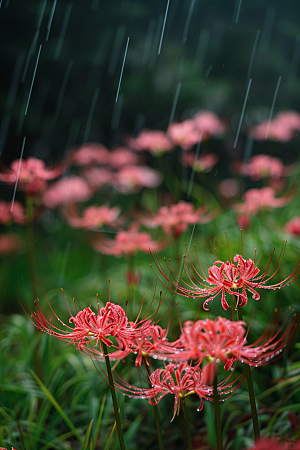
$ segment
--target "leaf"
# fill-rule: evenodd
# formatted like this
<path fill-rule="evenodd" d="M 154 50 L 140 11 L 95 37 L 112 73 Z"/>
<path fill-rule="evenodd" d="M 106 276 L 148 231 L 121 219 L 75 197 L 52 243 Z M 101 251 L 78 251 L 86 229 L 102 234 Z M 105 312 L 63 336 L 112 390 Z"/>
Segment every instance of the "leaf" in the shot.
<path fill-rule="evenodd" d="M 76 427 L 74 426 L 61 407 L 43 383 L 34 372 L 30 369 L 29 370 L 30 372 L 34 378 L 48 398 L 52 404 L 69 427 L 74 433 L 74 434 L 78 439 L 81 443 L 83 441 L 77 431 Z"/>
<path fill-rule="evenodd" d="M 111 441 L 113 436 L 114 431 L 116 426 L 116 422 L 115 422 L 109 437 L 108 439 L 105 447 L 104 450 L 109 450 Z"/>
<path fill-rule="evenodd" d="M 84 439 L 82 443 L 81 450 L 86 450 L 87 448 L 90 435 L 92 427 L 93 421 L 93 419 L 92 419 L 90 424 L 85 435 Z"/>
<path fill-rule="evenodd" d="M 99 414 L 95 430 L 94 429 L 93 440 L 92 450 L 95 450 L 97 438 L 99 431 L 101 423 L 104 407 L 106 399 L 106 395 L 104 395 L 103 398 Z"/>

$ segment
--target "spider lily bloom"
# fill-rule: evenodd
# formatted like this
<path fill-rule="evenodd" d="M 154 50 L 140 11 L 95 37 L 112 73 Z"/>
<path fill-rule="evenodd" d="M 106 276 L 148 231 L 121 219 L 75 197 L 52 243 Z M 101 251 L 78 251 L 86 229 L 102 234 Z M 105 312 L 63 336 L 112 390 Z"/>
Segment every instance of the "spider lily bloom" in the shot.
<path fill-rule="evenodd" d="M 106 238 L 100 235 L 95 237 L 91 244 L 96 251 L 102 253 L 119 257 L 122 255 L 129 256 L 135 255 L 137 251 L 141 251 L 147 253 L 155 249 L 159 251 L 167 245 L 167 241 L 159 240 L 161 241 L 153 241 L 151 235 L 146 232 L 138 232 L 138 224 L 132 223 L 130 226 L 128 231 L 121 231 L 117 233 L 115 239 Z"/>
<path fill-rule="evenodd" d="M 169 207 L 165 206 L 160 207 L 157 214 L 151 213 L 150 218 L 139 215 L 138 220 L 144 225 L 151 228 L 157 228 L 158 226 L 162 227 L 165 234 L 172 234 L 176 238 L 180 236 L 188 227 L 191 224 L 210 222 L 214 217 L 214 213 L 205 215 L 206 209 L 202 207 L 195 209 L 193 204 L 181 200 L 178 204 L 170 205 Z"/>
<path fill-rule="evenodd" d="M 8 450 L 6 448 L 0 447 L 0 450 Z M 16 450 L 16 449 L 12 447 L 11 450 Z"/>
<path fill-rule="evenodd" d="M 125 166 L 132 166 L 137 164 L 139 160 L 139 156 L 135 153 L 124 147 L 119 147 L 109 152 L 108 161 L 108 165 L 112 167 L 113 168 L 119 168 Z"/>
<path fill-rule="evenodd" d="M 129 384 L 122 378 L 118 376 L 118 380 L 115 384 L 117 390 L 132 398 L 147 398 L 150 404 L 157 405 L 162 398 L 169 394 L 173 394 L 175 398 L 173 414 L 171 421 L 175 418 L 176 413 L 179 414 L 180 406 L 180 400 L 192 394 L 198 394 L 200 401 L 199 412 L 203 407 L 203 399 L 213 401 L 213 387 L 204 384 L 204 379 L 202 371 L 199 364 L 192 366 L 185 362 L 179 364 L 169 363 L 165 369 L 157 369 L 149 376 L 149 383 L 153 387 L 149 388 L 136 387 Z M 227 384 L 232 374 L 225 380 L 218 384 L 218 394 L 229 396 L 237 390 L 244 380 L 242 375 L 232 382 Z"/>
<path fill-rule="evenodd" d="M 24 246 L 24 245 L 19 236 L 15 233 L 9 233 L 5 234 L 0 234 L 0 256 L 7 254 L 15 254 L 22 250 Z"/>
<path fill-rule="evenodd" d="M 101 189 L 104 187 L 109 186 L 113 184 L 115 178 L 115 174 L 109 169 L 101 167 L 91 167 L 93 168 L 88 168 L 84 170 L 82 174 L 92 192 L 95 190 Z"/>
<path fill-rule="evenodd" d="M 0 173 L 0 180 L 14 186 L 17 182 L 18 189 L 23 190 L 27 195 L 32 196 L 40 195 L 46 187 L 46 181 L 59 177 L 65 169 L 65 166 L 61 166 L 53 169 L 46 169 L 45 161 L 30 157 L 26 160 L 16 160 L 11 163 L 10 169 L 5 169 L 5 173 Z"/>
<path fill-rule="evenodd" d="M 115 189 L 119 192 L 126 194 L 132 193 L 137 191 L 144 187 L 153 188 L 157 187 L 162 182 L 162 178 L 159 172 L 146 166 L 125 166 L 118 171 L 115 175 L 115 177 L 113 180 L 113 185 Z"/>
<path fill-rule="evenodd" d="M 273 437 L 269 437 L 265 438 L 262 438 L 257 441 L 254 446 L 250 447 L 248 447 L 248 450 L 264 450 L 268 449 L 277 450 L 300 450 L 300 441 L 296 442 L 293 440 L 289 440 L 285 442 L 280 442 L 277 437 L 271 438 Z"/>
<path fill-rule="evenodd" d="M 206 298 L 202 308 L 208 311 L 207 304 L 220 294 L 222 307 L 226 310 L 229 306 L 226 300 L 226 293 L 230 295 L 235 295 L 240 305 L 244 307 L 247 303 L 247 291 L 251 292 L 253 300 L 259 300 L 260 296 L 256 289 L 279 289 L 288 285 L 296 279 L 300 274 L 299 268 L 300 264 L 300 259 L 291 274 L 286 278 L 280 282 L 270 285 L 265 284 L 278 273 L 284 257 L 286 241 L 284 241 L 279 257 L 272 269 L 270 269 L 274 254 L 273 250 L 266 270 L 260 275 L 258 275 L 260 271 L 252 259 L 245 260 L 242 256 L 237 254 L 233 259 L 236 265 L 229 261 L 224 262 L 220 261 L 216 261 L 208 270 L 208 277 L 206 277 L 200 264 L 203 276 L 197 271 L 188 254 L 190 266 L 186 259 L 186 255 L 183 256 L 185 262 L 187 275 L 191 284 L 186 283 L 177 273 L 171 263 L 171 269 L 165 259 L 170 276 L 167 275 L 158 259 L 154 261 L 157 269 L 159 273 L 167 282 L 171 283 L 171 287 L 166 286 L 171 291 L 182 296 L 194 298 Z"/>
<path fill-rule="evenodd" d="M 83 202 L 89 200 L 92 195 L 94 191 L 83 178 L 76 176 L 69 176 L 62 179 L 51 185 L 45 192 L 42 200 L 44 205 L 48 208 L 53 209 L 59 206 L 70 204 L 78 202 Z"/>
<path fill-rule="evenodd" d="M 297 133 L 300 129 L 300 116 L 298 112 L 294 111 L 282 111 L 271 121 L 265 121 L 250 130 L 250 134 L 254 139 L 259 140 L 263 140 L 270 139 L 283 142 L 287 142 L 297 135 Z"/>
<path fill-rule="evenodd" d="M 217 363 L 222 361 L 225 370 L 229 370 L 235 361 L 240 361 L 250 366 L 256 367 L 268 364 L 281 356 L 282 351 L 291 345 L 298 331 L 299 323 L 299 318 L 295 315 L 288 321 L 289 314 L 288 312 L 281 326 L 277 327 L 281 317 L 281 313 L 276 312 L 272 320 L 260 338 L 252 344 L 247 344 L 247 333 L 245 333 L 245 323 L 241 321 L 231 321 L 221 317 L 217 317 L 214 321 L 210 319 L 185 322 L 181 335 L 176 344 L 168 349 L 167 345 L 164 346 L 164 351 L 155 353 L 157 358 L 161 359 L 166 357 L 175 361 L 185 361 L 192 359 L 202 363 L 204 359 L 213 360 Z"/>
<path fill-rule="evenodd" d="M 100 164 L 102 165 L 108 162 L 109 155 L 109 151 L 102 144 L 96 143 L 86 143 L 80 147 L 70 152 L 69 157 L 70 163 L 79 166 L 92 166 Z"/>
<path fill-rule="evenodd" d="M 287 174 L 287 172 L 282 162 L 279 158 L 272 157 L 267 155 L 261 154 L 262 155 L 252 156 L 247 164 L 243 164 L 240 170 L 242 174 L 247 175 L 253 180 L 256 181 L 265 178 L 274 178 L 278 179 Z"/>
<path fill-rule="evenodd" d="M 89 344 L 93 343 L 98 344 L 102 341 L 109 347 L 114 343 L 108 337 L 114 336 L 122 349 L 125 343 L 120 339 L 118 334 L 121 330 L 126 329 L 128 323 L 125 311 L 118 305 L 108 302 L 104 308 L 98 307 L 98 314 L 94 313 L 89 307 L 83 309 L 73 316 L 69 310 L 70 316 L 69 323 L 73 323 L 74 327 L 67 325 L 56 315 L 49 302 L 48 303 L 55 317 L 64 329 L 60 329 L 51 323 L 53 322 L 46 319 L 41 310 L 37 301 L 35 304 L 37 308 L 37 313 L 32 312 L 27 305 L 31 318 L 24 309 L 26 314 L 34 325 L 42 331 L 59 339 L 77 345 L 79 350 L 83 350 Z"/>
<path fill-rule="evenodd" d="M 159 155 L 163 153 L 171 151 L 173 149 L 173 145 L 164 132 L 159 130 L 153 130 L 143 129 L 136 138 L 131 138 L 127 139 L 128 145 L 134 150 L 139 151 L 148 150 L 155 155 Z"/>
<path fill-rule="evenodd" d="M 285 227 L 288 232 L 296 236 L 300 236 L 300 216 L 298 216 L 291 219 L 291 220 L 286 223 Z"/>
<path fill-rule="evenodd" d="M 93 205 L 88 207 L 84 209 L 82 213 L 82 217 L 78 216 L 78 211 L 75 205 L 70 205 L 64 212 L 64 217 L 66 221 L 71 227 L 76 228 L 80 228 L 89 229 L 98 228 L 104 225 L 108 226 L 113 227 L 120 225 L 123 221 L 119 216 L 121 210 L 117 207 L 110 208 L 105 205 L 99 206 Z"/>
<path fill-rule="evenodd" d="M 237 212 L 244 214 L 255 214 L 260 211 L 265 209 L 269 209 L 281 207 L 285 206 L 291 199 L 292 194 L 279 198 L 275 198 L 275 190 L 271 187 L 264 187 L 260 189 L 251 189 L 247 191 L 244 195 L 244 203 L 235 205 L 234 208 Z"/>
<path fill-rule="evenodd" d="M 196 172 L 209 172 L 218 161 L 220 159 L 213 153 L 209 153 L 201 155 L 196 159 L 195 158 L 195 153 L 191 152 L 187 152 L 189 153 L 183 153 L 181 160 L 181 162 L 184 166 L 188 166 L 193 168 Z"/>
<path fill-rule="evenodd" d="M 172 123 L 168 129 L 168 135 L 172 142 L 176 145 L 180 146 L 185 150 L 189 150 L 192 146 L 203 140 L 203 133 L 197 129 L 195 124 L 193 120 L 186 120 L 180 123 Z"/>
<path fill-rule="evenodd" d="M 22 304 L 24 311 L 33 324 L 42 331 L 59 339 L 68 342 L 77 346 L 79 350 L 83 350 L 87 353 L 96 357 L 103 356 L 101 342 L 105 343 L 109 347 L 116 349 L 109 355 L 111 359 L 122 359 L 130 353 L 132 353 L 132 347 L 135 339 L 139 339 L 146 335 L 150 336 L 154 327 L 152 323 L 152 319 L 156 314 L 158 309 L 151 315 L 139 320 L 139 315 L 135 322 L 129 322 L 125 312 L 122 307 L 109 301 L 102 309 L 98 303 L 98 313 L 93 312 L 89 307 L 83 309 L 73 316 L 68 308 L 70 315 L 69 324 L 73 323 L 74 327 L 66 324 L 57 316 L 49 302 L 48 303 L 55 317 L 62 327 L 60 328 L 54 325 L 51 320 L 47 320 L 41 310 L 37 301 L 35 304 L 37 309 L 36 313 L 32 312 L 28 306 L 29 313 L 28 314 Z M 97 349 L 100 344 L 100 350 Z"/>
<path fill-rule="evenodd" d="M 203 133 L 203 140 L 207 140 L 212 136 L 217 136 L 222 134 L 225 132 L 226 128 L 225 124 L 220 120 L 218 116 L 210 111 L 204 110 L 195 114 L 192 118 L 196 127 L 199 131 Z"/>
<path fill-rule="evenodd" d="M 180 406 L 180 400 L 192 394 L 197 394 L 200 398 L 200 405 L 198 410 L 202 410 L 203 406 L 203 398 L 208 400 L 213 393 L 212 387 L 203 385 L 203 379 L 201 370 L 199 364 L 192 368 L 186 361 L 178 365 L 177 364 L 169 363 L 165 369 L 157 369 L 149 376 L 149 383 L 153 387 L 149 388 L 136 387 L 126 383 L 124 379 L 119 378 L 119 383 L 115 383 L 116 388 L 126 395 L 132 398 L 147 398 L 150 404 L 157 405 L 162 398 L 169 394 L 173 394 L 175 398 L 174 401 L 174 407 L 172 421 L 175 417 L 176 413 L 179 414 Z"/>
<path fill-rule="evenodd" d="M 27 223 L 27 219 L 25 209 L 22 205 L 22 204 L 17 201 L 15 201 L 12 206 L 12 202 L 6 202 L 2 200 L 0 200 L 0 224 L 4 224 L 7 225 L 13 222 L 17 223 L 22 225 Z"/>

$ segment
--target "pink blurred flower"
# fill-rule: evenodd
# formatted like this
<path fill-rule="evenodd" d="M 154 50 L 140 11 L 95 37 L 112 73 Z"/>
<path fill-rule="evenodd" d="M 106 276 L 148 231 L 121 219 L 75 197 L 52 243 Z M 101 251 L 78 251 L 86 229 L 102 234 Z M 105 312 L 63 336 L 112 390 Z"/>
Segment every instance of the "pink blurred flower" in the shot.
<path fill-rule="evenodd" d="M 30 157 L 26 160 L 16 160 L 11 163 L 10 169 L 5 169 L 5 173 L 0 173 L 0 180 L 14 186 L 18 179 L 18 189 L 23 190 L 26 194 L 31 196 L 40 195 L 46 187 L 46 181 L 56 178 L 65 170 L 65 166 L 61 166 L 53 169 L 46 169 L 45 161 Z"/>
<path fill-rule="evenodd" d="M 107 164 L 109 156 L 109 152 L 102 144 L 98 143 L 86 143 L 80 147 L 70 152 L 69 158 L 71 163 L 80 166 L 93 166 L 97 164 L 103 165 Z"/>
<path fill-rule="evenodd" d="M 120 169 L 116 174 L 114 182 L 114 186 L 116 190 L 125 194 L 137 191 L 143 187 L 154 188 L 158 186 L 161 183 L 162 179 L 161 175 L 156 171 L 146 166 L 127 166 Z"/>
<path fill-rule="evenodd" d="M 235 205 L 234 208 L 237 212 L 244 214 L 255 214 L 261 210 L 265 209 L 269 209 L 281 207 L 285 206 L 290 200 L 291 196 L 289 195 L 279 198 L 275 198 L 275 190 L 271 187 L 264 187 L 259 189 L 251 189 L 246 192 L 243 197 L 244 199 L 244 203 Z"/>
<path fill-rule="evenodd" d="M 250 134 L 254 139 L 258 140 L 262 140 L 271 139 L 283 142 L 287 142 L 293 138 L 297 133 L 300 129 L 300 116 L 298 112 L 294 111 L 283 111 L 276 116 L 272 121 L 265 121 L 250 130 Z"/>
<path fill-rule="evenodd" d="M 0 256 L 7 254 L 16 253 L 22 250 L 24 246 L 23 243 L 17 234 L 13 233 L 7 233 L 9 234 L 4 234 L 0 235 Z"/>
<path fill-rule="evenodd" d="M 86 169 L 83 173 L 84 178 L 86 179 L 91 189 L 96 190 L 112 184 L 114 180 L 115 174 L 110 170 L 106 168 L 98 167 L 93 167 L 89 169 Z"/>
<path fill-rule="evenodd" d="M 169 207 L 165 206 L 160 207 L 157 214 L 151 213 L 151 217 L 145 217 L 141 215 L 138 216 L 139 221 L 144 225 L 151 228 L 155 228 L 161 226 L 165 234 L 173 234 L 176 238 L 186 230 L 189 224 L 204 223 L 210 222 L 215 216 L 211 214 L 205 215 L 206 209 L 202 207 L 195 209 L 193 204 L 181 200 L 178 204 L 170 205 Z"/>
<path fill-rule="evenodd" d="M 216 154 L 212 153 L 205 154 L 201 155 L 195 160 L 195 153 L 189 152 L 187 153 L 183 153 L 182 157 L 181 162 L 183 165 L 191 167 L 197 172 L 209 172 L 212 168 L 218 161 L 219 159 Z"/>
<path fill-rule="evenodd" d="M 53 184 L 48 188 L 44 194 L 42 199 L 43 203 L 46 207 L 51 209 L 63 205 L 79 202 L 83 202 L 88 200 L 92 195 L 93 191 L 86 181 L 82 178 L 77 176 L 69 176 L 62 179 Z"/>
<path fill-rule="evenodd" d="M 248 164 L 243 164 L 241 168 L 241 173 L 248 176 L 254 180 L 258 180 L 269 177 L 272 178 L 281 178 L 285 174 L 285 170 L 284 166 L 282 162 L 279 158 L 272 157 L 267 155 L 262 154 L 260 155 L 254 156 L 249 160 Z"/>
<path fill-rule="evenodd" d="M 20 224 L 25 224 L 27 221 L 25 209 L 22 204 L 17 201 L 14 202 L 12 208 L 12 202 L 6 202 L 2 200 L 0 200 L 0 224 L 9 224 L 13 222 Z"/>
<path fill-rule="evenodd" d="M 110 208 L 105 205 L 99 206 L 93 205 L 88 207 L 84 209 L 82 213 L 82 217 L 78 216 L 78 211 L 75 205 L 72 205 L 64 211 L 64 216 L 66 220 L 69 225 L 75 228 L 83 228 L 87 229 L 96 228 L 100 227 L 104 225 L 111 226 L 116 226 L 121 224 L 122 220 L 118 219 L 121 210 L 117 207 Z"/>
<path fill-rule="evenodd" d="M 296 131 L 300 131 L 300 114 L 296 111 L 290 110 L 286 110 L 288 111 L 283 111 L 277 114 L 276 119 L 275 117 L 276 122 L 282 124 L 286 124 L 286 126 Z"/>
<path fill-rule="evenodd" d="M 100 235 L 95 238 L 92 243 L 93 248 L 101 253 L 118 256 L 119 258 L 122 254 L 132 256 L 138 251 L 141 251 L 147 253 L 151 250 L 159 251 L 166 245 L 166 241 L 153 241 L 151 235 L 146 232 L 139 232 L 137 224 L 132 223 L 128 231 L 122 231 L 117 233 L 115 239 L 106 238 Z"/>
<path fill-rule="evenodd" d="M 183 149 L 187 150 L 200 141 L 203 136 L 202 132 L 197 129 L 193 120 L 186 120 L 180 123 L 174 123 L 169 126 L 168 131 L 168 135 L 175 145 L 180 145 Z"/>
<path fill-rule="evenodd" d="M 148 150 L 155 155 L 167 152 L 173 150 L 173 145 L 164 132 L 159 130 L 153 130 L 143 129 L 139 134 L 137 138 L 128 138 L 128 145 L 133 149 L 137 151 Z"/>
<path fill-rule="evenodd" d="M 291 219 L 291 220 L 286 223 L 285 227 L 288 232 L 296 236 L 300 236 L 300 216 L 298 216 Z"/>
<path fill-rule="evenodd" d="M 239 194 L 240 188 L 238 181 L 233 178 L 229 178 L 221 181 L 218 188 L 219 193 L 225 198 L 228 199 L 236 197 Z"/>
<path fill-rule="evenodd" d="M 129 166 L 137 164 L 139 159 L 138 155 L 134 153 L 128 149 L 124 147 L 118 147 L 109 153 L 108 162 L 108 163 L 111 167 L 118 168 L 122 166 Z"/>
<path fill-rule="evenodd" d="M 195 125 L 198 130 L 203 132 L 203 140 L 205 140 L 212 136 L 223 134 L 225 132 L 226 128 L 225 124 L 218 118 L 218 116 L 210 111 L 203 110 L 195 114 L 192 119 L 194 121 Z"/>

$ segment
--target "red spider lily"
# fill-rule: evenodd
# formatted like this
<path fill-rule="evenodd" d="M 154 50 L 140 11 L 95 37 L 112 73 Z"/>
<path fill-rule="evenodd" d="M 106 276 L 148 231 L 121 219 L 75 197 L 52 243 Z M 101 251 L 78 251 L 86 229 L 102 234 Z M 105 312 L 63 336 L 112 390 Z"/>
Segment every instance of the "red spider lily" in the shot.
<path fill-rule="evenodd" d="M 45 162 L 36 158 L 31 157 L 26 160 L 16 160 L 11 163 L 10 169 L 6 168 L 4 173 L 0 173 L 0 180 L 12 185 L 18 182 L 18 189 L 25 191 L 26 195 L 34 196 L 42 193 L 46 186 L 46 181 L 56 178 L 65 170 L 65 165 L 51 169 L 46 169 Z"/>
<path fill-rule="evenodd" d="M 262 438 L 256 442 L 254 446 L 249 448 L 249 450 L 265 450 L 271 448 L 269 449 L 276 450 L 300 450 L 300 441 L 297 442 L 290 440 L 286 442 L 279 442 L 278 437 L 274 436 L 274 438 L 272 437 Z"/>
<path fill-rule="evenodd" d="M 22 204 L 17 201 L 15 201 L 12 206 L 12 202 L 7 202 L 3 200 L 0 200 L 0 224 L 5 224 L 5 225 L 9 224 L 13 222 L 20 224 L 26 224 L 27 221 L 25 208 L 22 205 Z"/>
<path fill-rule="evenodd" d="M 127 142 L 130 147 L 135 150 L 138 151 L 148 150 L 155 155 L 159 155 L 163 153 L 168 152 L 173 150 L 173 145 L 164 132 L 159 130 L 153 130 L 143 129 L 139 134 L 137 138 L 127 138 Z"/>
<path fill-rule="evenodd" d="M 24 244 L 16 233 L 7 233 L 5 234 L 0 234 L 0 256 L 7 254 L 16 254 L 21 251 L 24 247 Z"/>
<path fill-rule="evenodd" d="M 175 361 L 186 361 L 193 358 L 201 363 L 206 359 L 217 361 L 221 361 L 224 365 L 225 370 L 229 370 L 234 362 L 238 360 L 250 366 L 258 367 L 267 364 L 275 359 L 280 357 L 283 350 L 289 347 L 293 342 L 298 331 L 299 319 L 295 314 L 289 322 L 289 312 L 286 316 L 282 325 L 278 327 L 279 322 L 282 314 L 276 312 L 272 320 L 260 338 L 252 344 L 247 344 L 247 334 L 244 329 L 245 323 L 241 321 L 232 321 L 219 317 L 214 320 L 208 319 L 194 322 L 190 321 L 185 322 L 181 336 L 177 341 L 168 345 L 165 341 L 162 350 L 157 344 L 157 351 L 151 353 L 151 357 L 155 356 L 160 359 L 169 359 Z"/>
<path fill-rule="evenodd" d="M 0 450 L 8 450 L 6 448 L 2 447 L 0 447 Z M 11 450 L 16 450 L 16 449 L 12 447 Z"/>
<path fill-rule="evenodd" d="M 264 154 L 262 154 L 251 157 L 248 163 L 241 166 L 240 170 L 242 174 L 247 175 L 252 179 L 256 181 L 264 178 L 274 178 L 278 179 L 283 176 L 288 174 L 288 169 L 285 168 L 282 162 L 279 158 L 272 157 Z"/>
<path fill-rule="evenodd" d="M 142 387 L 136 387 L 129 384 L 122 378 L 118 375 L 118 381 L 115 385 L 117 389 L 124 394 L 132 398 L 147 398 L 150 404 L 156 405 L 160 400 L 168 394 L 173 394 L 175 398 L 174 403 L 174 407 L 172 421 L 177 413 L 179 415 L 180 405 L 180 400 L 192 394 L 197 394 L 200 398 L 200 405 L 198 410 L 202 410 L 203 406 L 203 399 L 209 400 L 213 401 L 213 387 L 204 384 L 204 378 L 199 363 L 194 367 L 185 362 L 178 364 L 170 363 L 163 369 L 157 369 L 149 376 L 149 383 L 152 387 L 147 389 Z M 229 395 L 235 392 L 245 379 L 242 374 L 235 380 L 229 384 L 227 383 L 232 374 L 225 380 L 218 384 L 218 393 L 221 395 Z"/>
<path fill-rule="evenodd" d="M 247 303 L 247 291 L 251 292 L 253 300 L 259 300 L 260 296 L 256 289 L 279 289 L 290 284 L 300 275 L 300 259 L 291 274 L 286 278 L 280 282 L 270 285 L 265 284 L 278 273 L 284 257 L 286 241 L 284 241 L 279 257 L 272 269 L 270 269 L 274 254 L 274 249 L 271 255 L 269 263 L 266 270 L 260 275 L 258 275 L 260 271 L 255 264 L 255 260 L 250 259 L 246 260 L 242 256 L 237 254 L 232 260 L 237 264 L 234 264 L 230 261 L 223 262 L 218 260 L 208 270 L 209 276 L 206 278 L 198 258 L 199 265 L 203 275 L 199 274 L 191 260 L 188 251 L 189 264 L 186 259 L 186 255 L 183 256 L 185 262 L 187 275 L 191 284 L 186 283 L 176 271 L 172 265 L 170 258 L 171 269 L 165 259 L 170 276 L 167 275 L 158 259 L 154 260 L 157 270 L 167 281 L 171 283 L 171 287 L 166 287 L 173 292 L 186 297 L 199 298 L 207 298 L 203 304 L 203 308 L 208 311 L 207 304 L 215 298 L 221 293 L 221 303 L 224 309 L 228 309 L 229 306 L 226 300 L 226 293 L 236 296 L 240 305 L 244 307 Z"/>
<path fill-rule="evenodd" d="M 79 216 L 77 208 L 74 204 L 66 208 L 63 213 L 65 218 L 67 222 L 71 227 L 78 228 L 90 229 L 94 228 L 98 228 L 104 225 L 110 226 L 114 227 L 119 225 L 125 220 L 118 217 L 121 210 L 117 207 L 110 208 L 105 205 L 98 206 L 94 205 L 89 206 L 82 211 L 82 217 Z"/>
<path fill-rule="evenodd" d="M 42 331 L 61 340 L 77 345 L 79 350 L 83 350 L 91 356 L 93 355 L 96 359 L 103 359 L 102 342 L 115 350 L 109 354 L 110 359 L 123 359 L 129 354 L 138 351 L 138 347 L 137 342 L 145 338 L 149 337 L 154 333 L 156 316 L 163 300 L 161 299 L 157 308 L 152 314 L 148 315 L 150 309 L 153 303 L 155 291 L 150 306 L 142 319 L 140 319 L 143 303 L 137 318 L 134 322 L 129 322 L 126 313 L 122 307 L 109 301 L 101 310 L 98 302 L 98 314 L 94 313 L 89 307 L 85 308 L 81 311 L 76 311 L 77 315 L 73 316 L 66 303 L 70 316 L 69 323 L 73 323 L 74 327 L 65 324 L 57 315 L 51 306 L 47 298 L 47 301 L 54 316 L 63 327 L 63 329 L 53 325 L 51 320 L 47 320 L 41 310 L 37 301 L 35 304 L 37 309 L 36 313 L 32 312 L 27 304 L 28 314 L 21 302 L 25 313 L 34 325 Z M 97 349 L 99 344 L 100 350 Z"/>
<path fill-rule="evenodd" d="M 300 236 L 300 217 L 298 216 L 291 219 L 291 220 L 286 223 L 285 227 L 288 232 L 296 236 Z"/>
<path fill-rule="evenodd" d="M 219 212 L 215 211 L 206 215 L 206 207 L 200 207 L 195 209 L 193 204 L 181 200 L 179 203 L 168 206 L 164 206 L 160 207 L 157 214 L 150 211 L 150 217 L 146 217 L 139 214 L 137 217 L 140 222 L 144 225 L 151 228 L 157 228 L 158 226 L 162 227 L 164 233 L 169 235 L 171 232 L 176 239 L 187 229 L 189 224 L 203 223 L 207 223 L 213 220 Z"/>
<path fill-rule="evenodd" d="M 141 251 L 147 254 L 152 249 L 156 249 L 158 251 L 165 247 L 168 243 L 166 240 L 161 239 L 157 241 L 153 241 L 150 234 L 146 232 L 138 232 L 139 225 L 135 223 L 131 223 L 129 227 L 128 231 L 121 231 L 117 233 L 115 239 L 106 238 L 100 235 L 96 236 L 91 243 L 94 249 L 100 253 L 112 255 L 119 257 L 122 255 L 129 256 L 135 255 L 137 251 Z"/>

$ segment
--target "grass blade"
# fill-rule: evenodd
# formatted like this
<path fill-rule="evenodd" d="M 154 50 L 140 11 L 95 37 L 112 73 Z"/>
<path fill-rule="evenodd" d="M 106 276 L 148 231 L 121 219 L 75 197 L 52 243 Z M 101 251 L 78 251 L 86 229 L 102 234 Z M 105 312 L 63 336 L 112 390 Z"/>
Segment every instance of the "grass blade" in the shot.
<path fill-rule="evenodd" d="M 114 424 L 114 425 L 108 439 L 105 447 L 104 450 L 109 450 L 110 446 L 114 431 L 115 431 L 116 425 L 116 420 Z"/>
<path fill-rule="evenodd" d="M 103 412 L 106 399 L 106 395 L 104 395 L 103 398 L 99 414 L 97 421 L 95 430 L 93 435 L 93 439 L 92 450 L 95 450 L 96 446 L 97 437 L 98 435 L 101 423 Z"/>
<path fill-rule="evenodd" d="M 33 371 L 29 369 L 29 370 L 33 377 L 39 385 L 50 401 L 60 415 L 68 426 L 73 432 L 80 442 L 82 442 L 82 440 L 80 436 L 77 431 L 76 427 L 74 426 L 61 407 L 43 383 L 39 378 Z"/>
<path fill-rule="evenodd" d="M 93 419 L 92 419 L 90 424 L 85 435 L 82 445 L 80 450 L 86 450 L 87 448 L 90 435 L 92 427 L 93 421 Z"/>

